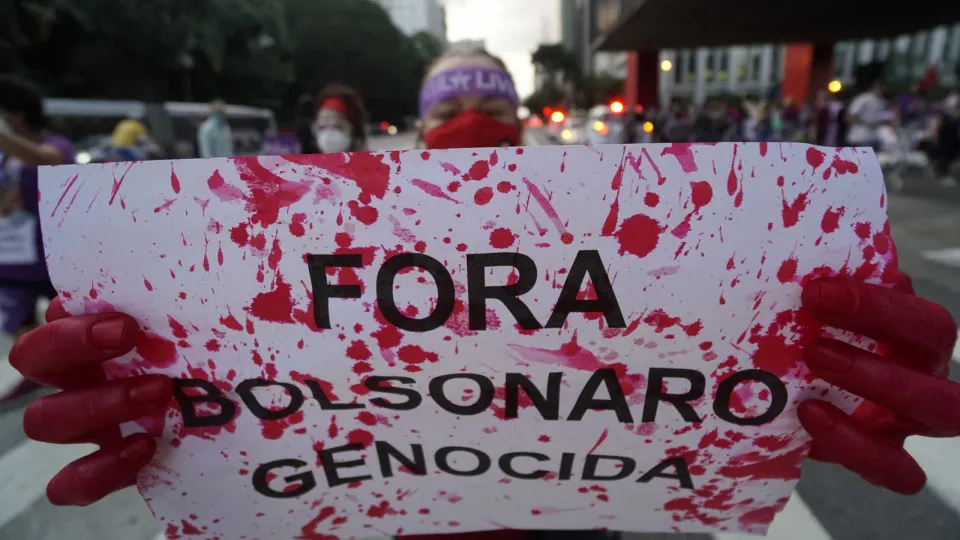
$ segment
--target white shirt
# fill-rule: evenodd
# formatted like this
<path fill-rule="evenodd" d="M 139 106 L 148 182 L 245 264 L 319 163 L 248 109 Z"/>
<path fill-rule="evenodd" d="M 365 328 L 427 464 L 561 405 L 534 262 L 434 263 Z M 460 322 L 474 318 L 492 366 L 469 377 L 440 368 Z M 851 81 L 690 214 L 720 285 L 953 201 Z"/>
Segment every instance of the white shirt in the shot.
<path fill-rule="evenodd" d="M 212 116 L 202 123 L 198 130 L 198 153 L 200 158 L 227 157 L 232 157 L 234 153 L 233 139 L 231 130 L 225 119 L 219 121 Z"/>
<path fill-rule="evenodd" d="M 870 92 L 866 92 L 857 96 L 851 103 L 848 110 L 848 115 L 854 118 L 854 123 L 850 125 L 847 137 L 848 142 L 852 144 L 872 144 L 877 141 L 877 124 L 887 119 L 886 110 L 886 105 L 883 99 Z"/>

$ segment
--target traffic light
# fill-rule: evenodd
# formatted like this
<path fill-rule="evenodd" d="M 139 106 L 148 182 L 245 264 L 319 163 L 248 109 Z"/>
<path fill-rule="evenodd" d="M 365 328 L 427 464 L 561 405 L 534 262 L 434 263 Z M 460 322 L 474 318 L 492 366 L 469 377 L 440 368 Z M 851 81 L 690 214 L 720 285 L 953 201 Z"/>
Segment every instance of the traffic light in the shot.
<path fill-rule="evenodd" d="M 610 111 L 616 114 L 621 114 L 624 110 L 624 105 L 622 101 L 616 100 L 610 103 Z"/>

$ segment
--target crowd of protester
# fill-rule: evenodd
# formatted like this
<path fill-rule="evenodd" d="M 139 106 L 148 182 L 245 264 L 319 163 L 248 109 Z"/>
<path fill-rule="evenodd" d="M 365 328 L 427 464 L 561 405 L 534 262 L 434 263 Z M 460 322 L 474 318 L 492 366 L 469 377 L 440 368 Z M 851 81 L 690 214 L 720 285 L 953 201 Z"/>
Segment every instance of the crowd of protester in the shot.
<path fill-rule="evenodd" d="M 722 142 L 726 141 L 803 142 L 826 146 L 869 146 L 893 159 L 908 152 L 922 152 L 941 183 L 948 186 L 957 185 L 950 169 L 960 157 L 960 89 L 954 89 L 942 99 L 931 99 L 925 85 L 917 84 L 909 91 L 889 100 L 887 89 L 881 80 L 877 80 L 860 92 L 843 94 L 819 91 L 812 102 L 802 105 L 790 100 L 708 100 L 701 108 L 676 102 L 659 110 L 649 111 L 646 115 L 656 127 L 654 140 L 661 142 Z"/>

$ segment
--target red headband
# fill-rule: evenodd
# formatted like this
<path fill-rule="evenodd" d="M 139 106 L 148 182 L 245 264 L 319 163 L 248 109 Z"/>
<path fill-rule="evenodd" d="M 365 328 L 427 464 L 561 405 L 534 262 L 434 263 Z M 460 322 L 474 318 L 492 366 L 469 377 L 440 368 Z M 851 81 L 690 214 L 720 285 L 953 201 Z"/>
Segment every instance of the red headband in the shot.
<path fill-rule="evenodd" d="M 321 109 L 330 109 L 335 110 L 346 116 L 350 115 L 349 114 L 347 107 L 344 101 L 337 97 L 330 97 L 325 100 L 321 106 Z"/>

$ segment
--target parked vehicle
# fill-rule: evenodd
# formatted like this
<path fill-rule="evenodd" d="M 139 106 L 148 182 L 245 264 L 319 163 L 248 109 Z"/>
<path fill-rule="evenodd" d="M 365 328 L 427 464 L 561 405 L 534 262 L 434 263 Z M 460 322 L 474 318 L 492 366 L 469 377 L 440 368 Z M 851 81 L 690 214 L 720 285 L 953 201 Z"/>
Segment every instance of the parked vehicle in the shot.
<path fill-rule="evenodd" d="M 586 120 L 585 138 L 584 143 L 593 145 L 602 144 L 622 144 L 625 139 L 626 118 L 624 114 L 612 112 L 609 106 L 603 105 L 597 105 L 589 110 Z"/>
<path fill-rule="evenodd" d="M 77 143 L 78 161 L 89 162 L 100 159 L 105 147 L 104 136 L 107 141 L 117 123 L 128 118 L 140 121 L 148 128 L 151 138 L 159 144 L 165 156 L 176 159 L 197 157 L 196 138 L 197 129 L 209 114 L 209 104 L 184 102 L 150 103 L 138 101 L 93 100 L 47 98 L 45 102 L 46 113 L 51 123 L 51 129 Z M 227 105 L 225 112 L 232 131 L 237 155 L 256 155 L 260 153 L 263 137 L 276 135 L 277 131 L 275 118 L 271 110 L 237 105 Z"/>

